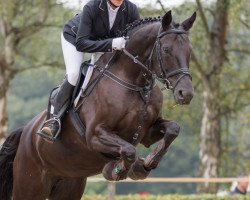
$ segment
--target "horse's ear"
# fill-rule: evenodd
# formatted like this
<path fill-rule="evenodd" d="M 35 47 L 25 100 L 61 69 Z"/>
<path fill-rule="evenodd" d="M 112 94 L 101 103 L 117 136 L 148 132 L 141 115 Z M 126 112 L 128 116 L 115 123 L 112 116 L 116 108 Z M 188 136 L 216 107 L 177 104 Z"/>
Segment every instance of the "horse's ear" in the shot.
<path fill-rule="evenodd" d="M 164 31 L 167 30 L 172 21 L 172 17 L 171 10 L 169 11 L 163 16 L 162 21 L 162 27 Z"/>
<path fill-rule="evenodd" d="M 192 16 L 184 21 L 183 21 L 181 25 L 183 26 L 184 30 L 188 31 L 192 26 L 196 18 L 196 12 L 194 12 Z"/>

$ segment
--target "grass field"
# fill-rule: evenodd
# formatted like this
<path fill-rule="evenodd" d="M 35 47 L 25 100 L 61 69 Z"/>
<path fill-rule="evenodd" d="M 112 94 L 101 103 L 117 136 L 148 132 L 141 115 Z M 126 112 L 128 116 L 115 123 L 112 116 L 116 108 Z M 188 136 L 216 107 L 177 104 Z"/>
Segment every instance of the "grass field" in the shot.
<path fill-rule="evenodd" d="M 246 195 L 240 195 L 228 196 L 218 197 L 214 195 L 167 195 L 159 196 L 151 195 L 147 196 L 133 195 L 127 195 L 125 196 L 117 196 L 116 195 L 115 200 L 250 200 L 250 195 L 244 196 Z M 94 195 L 92 196 L 86 196 L 81 199 L 83 200 L 108 200 L 108 196 Z"/>

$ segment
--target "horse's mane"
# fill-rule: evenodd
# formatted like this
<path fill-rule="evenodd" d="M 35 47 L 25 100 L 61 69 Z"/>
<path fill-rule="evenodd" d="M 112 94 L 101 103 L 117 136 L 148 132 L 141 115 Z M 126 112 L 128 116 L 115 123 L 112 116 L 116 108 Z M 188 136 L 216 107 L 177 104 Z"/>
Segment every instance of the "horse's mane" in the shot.
<path fill-rule="evenodd" d="M 127 24 L 125 29 L 123 30 L 118 30 L 116 34 L 117 37 L 128 36 L 130 35 L 140 28 L 144 27 L 144 26 L 149 24 L 150 23 L 154 22 L 158 22 L 162 20 L 163 19 L 159 16 L 157 17 L 147 17 L 143 19 L 135 20 L 133 23 Z M 181 25 L 178 23 L 172 22 L 171 25 L 172 28 L 177 28 Z"/>
<path fill-rule="evenodd" d="M 160 16 L 158 17 L 147 17 L 143 19 L 136 20 L 132 23 L 128 24 L 124 30 L 120 30 L 116 32 L 117 37 L 127 36 L 132 34 L 133 32 L 146 25 L 150 23 L 155 22 L 161 21 L 161 17 Z"/>

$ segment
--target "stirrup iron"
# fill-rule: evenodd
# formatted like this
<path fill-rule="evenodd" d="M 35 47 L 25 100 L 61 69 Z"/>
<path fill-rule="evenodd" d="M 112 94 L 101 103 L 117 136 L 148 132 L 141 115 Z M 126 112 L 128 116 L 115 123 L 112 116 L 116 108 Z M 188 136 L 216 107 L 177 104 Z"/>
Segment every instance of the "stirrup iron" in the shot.
<path fill-rule="evenodd" d="M 42 127 L 38 130 L 37 134 L 43 138 L 53 143 L 56 139 L 60 133 L 61 129 L 61 122 L 59 118 L 55 117 L 52 118 L 47 120 L 43 123 Z M 46 124 L 51 122 L 54 121 L 59 124 L 57 125 L 59 126 L 58 130 L 54 136 L 51 136 L 41 131 L 45 124 Z"/>

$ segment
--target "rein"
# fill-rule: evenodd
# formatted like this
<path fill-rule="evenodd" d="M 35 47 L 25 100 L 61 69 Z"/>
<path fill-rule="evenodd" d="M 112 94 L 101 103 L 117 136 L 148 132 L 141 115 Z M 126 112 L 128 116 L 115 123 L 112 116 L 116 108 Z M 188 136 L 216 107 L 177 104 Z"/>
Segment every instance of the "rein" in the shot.
<path fill-rule="evenodd" d="M 160 39 L 164 36 L 168 34 L 187 34 L 187 31 L 183 30 L 174 29 L 170 30 L 160 33 L 160 29 L 159 29 L 156 41 L 155 42 L 149 58 L 149 66 L 146 65 L 141 62 L 138 58 L 138 56 L 135 56 L 125 49 L 122 50 L 124 54 L 128 56 L 134 63 L 139 65 L 146 73 L 142 74 L 145 78 L 147 83 L 154 82 L 155 84 L 155 79 L 157 79 L 164 84 L 166 84 L 167 88 L 167 89 L 174 90 L 176 86 L 181 79 L 187 75 L 191 78 L 192 78 L 188 68 L 186 67 L 180 68 L 171 72 L 167 73 L 166 69 L 164 68 L 162 56 L 160 51 L 161 47 Z M 159 67 L 161 71 L 161 72 L 160 76 L 158 76 L 153 72 L 149 69 L 152 65 L 152 58 L 156 51 L 156 55 Z M 111 75 L 113 76 L 109 78 L 113 79 L 115 76 L 115 82 L 128 89 L 130 88 L 126 86 L 128 85 L 132 86 L 133 85 L 129 83 L 122 80 L 118 77 L 113 74 Z M 181 76 L 176 80 L 174 84 L 170 84 L 172 83 L 168 79 L 172 77 L 181 74 Z M 134 85 L 131 89 L 132 90 L 136 91 L 136 90 L 132 88 L 138 88 L 138 86 Z M 147 74 L 151 78 L 149 79 L 146 78 Z M 111 74 L 110 71 L 109 74 Z M 109 77 L 108 74 L 107 77 Z"/>
<path fill-rule="evenodd" d="M 167 73 L 166 69 L 163 66 L 163 61 L 162 56 L 160 51 L 161 47 L 160 39 L 164 36 L 168 34 L 174 33 L 175 34 L 187 34 L 187 32 L 183 30 L 173 29 L 160 33 L 160 29 L 159 29 L 156 41 L 155 42 L 149 58 L 149 66 L 146 65 L 141 62 L 138 58 L 138 56 L 135 56 L 125 49 L 121 51 L 130 58 L 133 62 L 141 67 L 145 72 L 144 74 L 143 72 L 143 77 L 145 78 L 146 82 L 145 86 L 138 86 L 128 82 L 121 79 L 117 76 L 109 71 L 109 70 L 111 66 L 111 60 L 112 62 L 114 56 L 112 56 L 107 65 L 103 68 L 98 66 L 93 67 L 99 71 L 101 75 L 97 77 L 99 81 L 102 76 L 105 76 L 109 78 L 118 84 L 122 86 L 127 89 L 138 92 L 140 92 L 142 96 L 142 98 L 145 102 L 145 95 L 143 95 L 143 91 L 147 91 L 152 89 L 155 84 L 155 79 L 157 79 L 164 84 L 166 84 L 167 88 L 167 89 L 174 90 L 174 89 L 178 83 L 183 77 L 187 75 L 191 77 L 190 73 L 188 68 L 180 68 L 171 72 Z M 158 64 L 161 71 L 161 72 L 160 76 L 158 76 L 153 72 L 149 69 L 152 65 L 152 59 L 155 53 L 157 58 Z M 169 78 L 181 74 L 181 76 L 176 80 L 174 84 L 173 84 L 168 80 Z M 150 79 L 146 78 L 150 76 Z"/>

